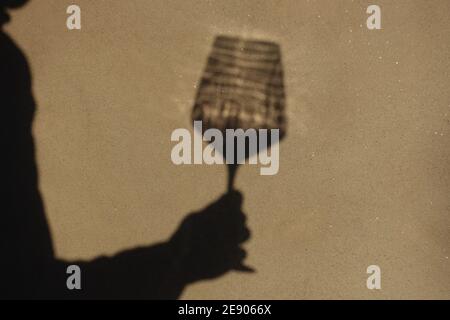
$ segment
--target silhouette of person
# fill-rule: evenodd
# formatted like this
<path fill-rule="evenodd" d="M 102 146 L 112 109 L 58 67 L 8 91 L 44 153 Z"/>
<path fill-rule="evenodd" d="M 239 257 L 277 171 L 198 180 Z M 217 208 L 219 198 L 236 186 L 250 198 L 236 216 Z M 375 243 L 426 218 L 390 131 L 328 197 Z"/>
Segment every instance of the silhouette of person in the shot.
<path fill-rule="evenodd" d="M 1 192 L 3 196 L 0 229 L 0 251 L 2 255 L 0 266 L 0 298 L 7 299 L 176 299 L 187 285 L 196 281 L 218 277 L 231 270 L 252 271 L 241 264 L 246 254 L 240 245 L 249 238 L 249 231 L 245 224 L 245 215 L 241 212 L 242 196 L 237 190 L 229 192 L 202 210 L 187 216 L 174 234 L 168 241 L 145 247 L 131 249 L 111 257 L 100 257 L 92 261 L 63 261 L 55 257 L 42 199 L 38 187 L 38 176 L 32 132 L 32 123 L 36 107 L 32 92 L 31 73 L 25 56 L 10 37 L 3 30 L 3 25 L 9 21 L 8 10 L 24 5 L 28 0 L 2 0 L 0 7 L 0 96 L 3 115 L 1 128 L 2 168 Z M 68 290 L 66 268 L 73 263 L 81 268 L 82 290 Z"/>

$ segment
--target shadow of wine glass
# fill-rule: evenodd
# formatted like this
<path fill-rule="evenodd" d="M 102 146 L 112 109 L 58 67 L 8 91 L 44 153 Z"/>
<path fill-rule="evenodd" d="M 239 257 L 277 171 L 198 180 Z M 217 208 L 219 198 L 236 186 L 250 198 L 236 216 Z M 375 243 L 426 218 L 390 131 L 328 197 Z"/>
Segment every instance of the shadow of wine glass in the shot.
<path fill-rule="evenodd" d="M 216 129 L 222 133 L 222 146 L 218 147 L 217 143 L 213 143 L 217 150 L 226 161 L 228 170 L 228 191 L 232 190 L 238 166 L 257 154 L 268 151 L 272 145 L 277 145 L 286 134 L 285 95 L 280 48 L 278 44 L 269 41 L 251 40 L 219 35 L 215 40 L 199 85 L 192 113 L 192 121 L 202 121 L 202 128 L 211 129 Z M 195 131 L 203 137 L 203 132 L 194 125 Z M 234 135 L 227 136 L 228 129 L 235 130 Z"/>

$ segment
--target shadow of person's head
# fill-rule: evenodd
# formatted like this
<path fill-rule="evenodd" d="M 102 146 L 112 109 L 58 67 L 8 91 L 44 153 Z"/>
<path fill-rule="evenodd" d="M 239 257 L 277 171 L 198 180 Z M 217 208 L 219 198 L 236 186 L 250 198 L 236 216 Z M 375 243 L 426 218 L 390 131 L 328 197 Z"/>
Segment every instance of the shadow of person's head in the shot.
<path fill-rule="evenodd" d="M 28 0 L 1 0 L 0 5 L 1 8 L 5 7 L 8 8 L 17 8 L 22 6 L 28 2 Z"/>
<path fill-rule="evenodd" d="M 0 0 L 0 26 L 9 21 L 9 15 L 7 14 L 7 10 L 9 9 L 13 9 L 18 8 L 26 4 L 29 0 Z"/>

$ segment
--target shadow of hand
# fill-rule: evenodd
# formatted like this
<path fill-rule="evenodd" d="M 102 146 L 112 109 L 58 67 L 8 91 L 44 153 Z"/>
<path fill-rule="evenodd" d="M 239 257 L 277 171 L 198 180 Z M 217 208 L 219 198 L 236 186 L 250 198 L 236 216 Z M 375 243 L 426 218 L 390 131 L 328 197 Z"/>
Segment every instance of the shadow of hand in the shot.
<path fill-rule="evenodd" d="M 236 191 L 232 191 L 224 195 L 218 200 L 199 212 L 191 214 L 185 218 L 178 229 L 169 241 L 178 260 L 177 263 L 183 270 L 179 270 L 185 283 L 190 283 L 198 280 L 215 278 L 231 270 L 237 270 L 247 272 L 252 272 L 252 269 L 241 264 L 247 255 L 240 245 L 250 238 L 250 233 L 245 223 L 246 218 L 244 214 L 241 210 L 242 200 L 242 194 Z"/>

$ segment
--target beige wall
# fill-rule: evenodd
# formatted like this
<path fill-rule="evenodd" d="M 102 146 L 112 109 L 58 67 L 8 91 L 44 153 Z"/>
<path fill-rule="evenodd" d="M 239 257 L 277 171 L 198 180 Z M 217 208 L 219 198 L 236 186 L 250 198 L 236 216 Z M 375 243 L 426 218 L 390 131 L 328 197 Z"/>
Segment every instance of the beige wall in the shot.
<path fill-rule="evenodd" d="M 213 281 L 199 283 L 188 288 L 182 298 L 267 298 L 450 298 L 450 139 L 450 93 L 448 89 L 450 73 L 450 2 L 446 0 L 376 1 L 340 0 L 244 1 L 240 0 L 204 1 L 35 0 L 14 14 L 12 23 L 6 28 L 29 57 L 34 79 L 34 91 L 39 107 L 34 129 L 37 144 L 41 186 L 58 256 L 66 258 L 88 258 L 162 240 L 168 237 L 188 212 L 200 208 L 219 196 L 225 190 L 225 168 L 220 166 L 174 166 L 170 159 L 170 133 L 177 127 L 191 127 L 190 112 L 197 83 L 213 39 L 216 34 L 240 35 L 277 41 L 282 45 L 288 98 L 288 135 L 281 145 L 280 173 L 272 177 L 260 177 L 258 167 L 243 167 L 239 173 L 237 183 L 245 198 L 245 208 L 253 235 L 246 247 L 249 253 L 248 263 L 258 270 L 254 275 L 232 273 Z M 366 7 L 373 2 L 382 6 L 383 31 L 370 31 L 365 27 Z M 74 2 L 82 8 L 82 31 L 67 31 L 65 24 L 67 6 Z M 366 289 L 366 267 L 373 263 L 382 268 L 382 290 L 376 292 Z"/>

